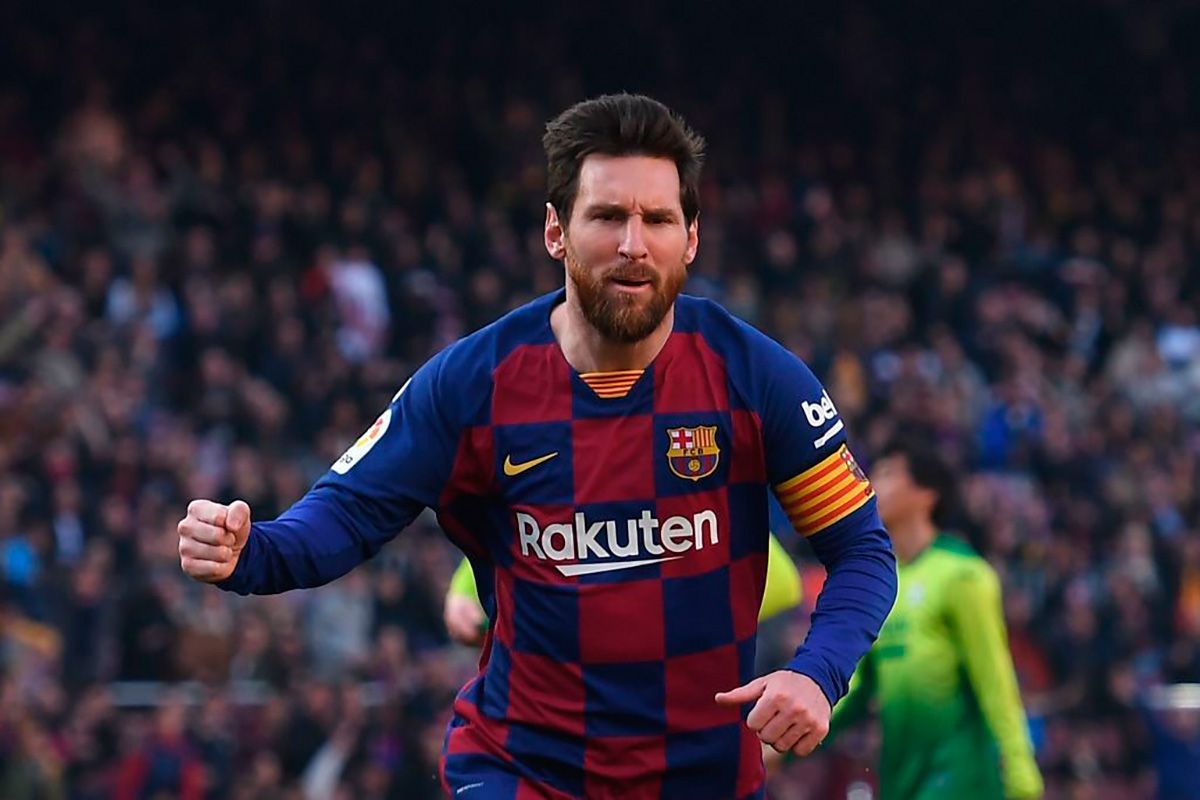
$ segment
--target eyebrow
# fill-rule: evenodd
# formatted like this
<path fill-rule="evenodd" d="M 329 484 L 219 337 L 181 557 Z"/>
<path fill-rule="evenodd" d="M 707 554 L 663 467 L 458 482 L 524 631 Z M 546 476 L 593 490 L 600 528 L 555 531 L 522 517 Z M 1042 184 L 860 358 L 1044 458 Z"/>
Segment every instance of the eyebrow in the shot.
<path fill-rule="evenodd" d="M 600 203 L 587 206 L 586 213 L 590 214 L 611 213 L 626 215 L 630 213 L 627 207 L 618 203 Z M 643 217 L 673 218 L 679 215 L 676 209 L 668 207 L 645 208 L 642 213 Z"/>

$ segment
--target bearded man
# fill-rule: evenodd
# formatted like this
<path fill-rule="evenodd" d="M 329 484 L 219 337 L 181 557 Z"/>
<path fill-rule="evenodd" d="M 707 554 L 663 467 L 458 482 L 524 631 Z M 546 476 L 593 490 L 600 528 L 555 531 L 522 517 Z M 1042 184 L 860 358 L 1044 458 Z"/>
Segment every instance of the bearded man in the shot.
<path fill-rule="evenodd" d="M 181 566 L 189 576 L 235 592 L 263 594 L 326 584 L 371 557 L 427 507 L 470 561 L 489 624 L 477 676 L 459 692 L 445 742 L 440 776 L 447 795 L 468 800 L 527 797 L 732 798 L 765 796 L 761 743 L 802 756 L 812 751 L 828 732 L 831 706 L 844 694 L 856 664 L 872 644 L 896 596 L 896 567 L 870 484 L 847 448 L 844 424 L 818 380 L 796 356 L 713 302 L 680 294 L 698 247 L 700 176 L 704 142 L 676 113 L 649 97 L 621 94 L 579 102 L 548 124 L 543 141 L 549 166 L 544 238 L 548 254 L 565 265 L 565 285 L 448 347 L 415 372 L 375 422 L 297 503 L 275 520 L 252 523 L 248 504 L 194 500 L 179 525 Z M 754 677 L 755 636 L 768 554 L 768 495 L 771 491 L 829 571 L 807 638 L 785 669 Z"/>

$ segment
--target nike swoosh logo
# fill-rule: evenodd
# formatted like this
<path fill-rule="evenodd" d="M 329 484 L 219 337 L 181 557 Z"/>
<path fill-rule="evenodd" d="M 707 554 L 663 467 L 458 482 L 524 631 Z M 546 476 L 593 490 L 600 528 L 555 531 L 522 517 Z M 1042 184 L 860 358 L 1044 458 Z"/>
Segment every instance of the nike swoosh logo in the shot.
<path fill-rule="evenodd" d="M 684 556 L 673 556 L 654 559 L 649 559 L 591 564 L 581 563 L 556 567 L 562 574 L 567 577 L 601 573 L 622 570 L 680 559 Z"/>
<path fill-rule="evenodd" d="M 511 455 L 506 456 L 503 466 L 504 475 L 511 477 L 516 476 L 554 458 L 558 455 L 558 450 L 550 453 L 531 460 L 515 464 L 511 461 Z"/>

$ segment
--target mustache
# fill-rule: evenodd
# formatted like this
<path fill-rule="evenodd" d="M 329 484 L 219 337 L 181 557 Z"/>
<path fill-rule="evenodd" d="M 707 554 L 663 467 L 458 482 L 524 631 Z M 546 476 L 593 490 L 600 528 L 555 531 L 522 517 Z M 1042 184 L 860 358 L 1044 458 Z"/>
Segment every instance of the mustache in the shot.
<path fill-rule="evenodd" d="M 632 265 L 621 265 L 610 269 L 604 273 L 602 280 L 645 281 L 657 286 L 661 279 L 657 272 L 647 267 Z"/>

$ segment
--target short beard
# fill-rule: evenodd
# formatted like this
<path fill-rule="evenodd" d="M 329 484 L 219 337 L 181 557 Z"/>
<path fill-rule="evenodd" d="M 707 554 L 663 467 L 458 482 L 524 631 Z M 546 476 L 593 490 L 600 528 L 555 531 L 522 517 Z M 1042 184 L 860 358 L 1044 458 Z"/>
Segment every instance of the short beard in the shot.
<path fill-rule="evenodd" d="M 584 317 L 605 339 L 615 343 L 631 344 L 644 340 L 657 329 L 680 293 L 686 281 L 686 265 L 681 261 L 677 269 L 670 270 L 663 276 L 633 265 L 616 266 L 597 276 L 576 258 L 569 244 L 564 261 L 569 279 L 574 283 Z M 642 305 L 634 295 L 606 291 L 606 283 L 613 278 L 622 278 L 651 281 L 652 296 Z"/>

